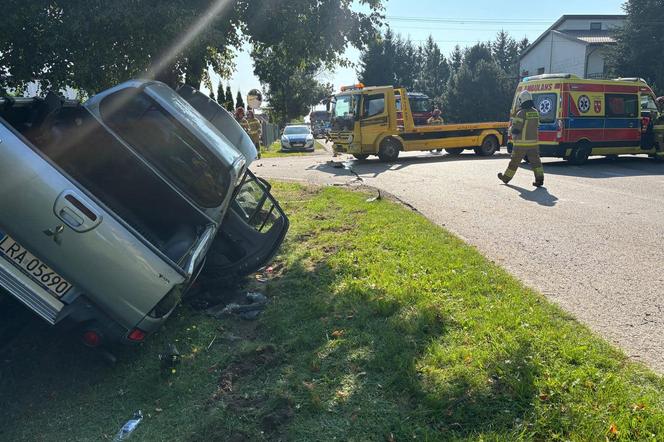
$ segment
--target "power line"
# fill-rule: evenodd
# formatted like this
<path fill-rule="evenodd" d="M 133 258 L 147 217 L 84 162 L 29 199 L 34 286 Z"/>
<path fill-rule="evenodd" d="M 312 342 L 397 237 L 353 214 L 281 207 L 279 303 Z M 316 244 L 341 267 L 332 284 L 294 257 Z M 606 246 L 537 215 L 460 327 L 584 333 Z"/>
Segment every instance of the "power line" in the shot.
<path fill-rule="evenodd" d="M 510 20 L 498 19 L 457 18 L 427 17 L 390 16 L 385 16 L 388 21 L 418 22 L 437 23 L 468 24 L 493 24 L 491 23 L 500 24 L 550 24 L 556 20 L 546 19 L 514 19 Z"/>

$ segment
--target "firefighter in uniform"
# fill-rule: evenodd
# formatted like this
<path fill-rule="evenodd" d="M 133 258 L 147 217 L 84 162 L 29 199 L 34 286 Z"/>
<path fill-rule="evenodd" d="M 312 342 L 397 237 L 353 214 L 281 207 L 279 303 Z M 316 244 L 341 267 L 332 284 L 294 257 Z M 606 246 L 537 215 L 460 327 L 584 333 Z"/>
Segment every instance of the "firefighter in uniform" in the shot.
<path fill-rule="evenodd" d="M 249 110 L 247 113 L 247 119 L 248 133 L 258 152 L 260 153 L 260 141 L 262 134 L 262 128 L 260 120 L 255 117 L 253 110 Z"/>
<path fill-rule="evenodd" d="M 245 132 L 249 133 L 249 128 L 247 120 L 245 117 L 245 111 L 243 107 L 237 107 L 235 111 L 235 117 L 236 121 L 240 124 L 245 131 Z"/>
<path fill-rule="evenodd" d="M 437 108 L 435 108 L 432 113 L 432 117 L 431 117 L 427 120 L 427 124 L 430 125 L 442 125 L 444 124 L 444 120 L 441 116 L 441 111 Z"/>
<path fill-rule="evenodd" d="M 535 179 L 534 186 L 539 187 L 543 186 L 544 182 L 544 171 L 540 157 L 538 140 L 539 136 L 539 116 L 538 111 L 534 108 L 534 104 L 532 96 L 529 92 L 524 90 L 519 95 L 517 101 L 519 105 L 519 109 L 512 119 L 511 124 L 511 131 L 513 147 L 511 160 L 505 173 L 499 173 L 498 178 L 506 184 L 513 178 L 522 160 L 527 157 L 533 169 Z"/>

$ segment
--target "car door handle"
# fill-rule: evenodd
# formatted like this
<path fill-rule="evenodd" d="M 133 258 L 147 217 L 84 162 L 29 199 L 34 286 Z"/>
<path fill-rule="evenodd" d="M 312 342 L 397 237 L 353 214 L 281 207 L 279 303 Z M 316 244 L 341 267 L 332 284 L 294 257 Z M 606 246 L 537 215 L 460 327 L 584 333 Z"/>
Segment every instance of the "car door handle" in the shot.
<path fill-rule="evenodd" d="M 55 203 L 54 210 L 57 217 L 61 219 L 64 223 L 77 232 L 86 232 L 91 230 L 98 226 L 101 222 L 102 218 L 98 211 L 93 208 L 93 204 L 84 197 L 73 190 L 66 190 L 58 197 Z"/>

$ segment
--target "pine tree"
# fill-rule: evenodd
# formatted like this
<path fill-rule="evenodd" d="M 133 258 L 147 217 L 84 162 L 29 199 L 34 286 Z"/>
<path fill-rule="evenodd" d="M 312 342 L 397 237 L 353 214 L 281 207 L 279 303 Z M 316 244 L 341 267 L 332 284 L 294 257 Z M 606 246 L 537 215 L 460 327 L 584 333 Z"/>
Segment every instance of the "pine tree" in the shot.
<path fill-rule="evenodd" d="M 245 108 L 245 105 L 241 92 L 238 90 L 236 98 L 236 109 L 237 107 L 241 107 Z"/>
<path fill-rule="evenodd" d="M 523 53 L 530 45 L 529 39 L 526 37 L 524 37 L 518 44 L 518 53 L 520 57 Z"/>
<path fill-rule="evenodd" d="M 459 45 L 456 45 L 452 53 L 450 60 L 450 65 L 452 72 L 457 72 L 460 68 L 462 64 L 463 60 L 463 54 L 461 50 Z"/>
<path fill-rule="evenodd" d="M 417 84 L 417 89 L 435 100 L 442 96 L 445 90 L 446 85 L 450 75 L 450 67 L 432 36 L 429 36 L 425 44 L 420 47 L 419 55 L 421 62 Z"/>
<path fill-rule="evenodd" d="M 218 103 L 225 107 L 225 95 L 223 87 L 223 83 L 220 81 L 217 88 L 217 92 L 216 94 Z"/>
<path fill-rule="evenodd" d="M 229 84 L 226 88 L 225 95 L 225 105 L 226 109 L 230 112 L 234 112 L 236 108 L 235 107 L 232 94 L 230 85 Z"/>
<path fill-rule="evenodd" d="M 518 67 L 519 45 L 506 31 L 500 31 L 497 35 L 495 41 L 491 43 L 492 56 L 505 73 L 510 74 L 516 74 Z"/>

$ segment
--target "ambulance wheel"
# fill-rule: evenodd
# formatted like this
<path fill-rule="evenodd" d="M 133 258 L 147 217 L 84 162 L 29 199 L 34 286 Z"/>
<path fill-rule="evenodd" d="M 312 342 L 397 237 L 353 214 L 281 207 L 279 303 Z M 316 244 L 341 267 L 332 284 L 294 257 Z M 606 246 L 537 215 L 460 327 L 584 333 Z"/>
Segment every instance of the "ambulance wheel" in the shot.
<path fill-rule="evenodd" d="M 498 141 L 496 137 L 492 135 L 489 135 L 483 140 L 482 145 L 474 149 L 476 155 L 483 156 L 493 156 L 498 149 Z"/>
<path fill-rule="evenodd" d="M 369 154 L 353 154 L 353 155 L 357 160 L 362 161 L 366 160 L 369 156 Z"/>
<path fill-rule="evenodd" d="M 380 146 L 378 154 L 379 159 L 384 162 L 389 162 L 394 161 L 399 157 L 400 146 L 398 142 L 394 139 L 388 138 L 383 141 Z"/>
<path fill-rule="evenodd" d="M 571 155 L 568 160 L 570 164 L 577 165 L 581 165 L 587 162 L 592 150 L 591 146 L 587 143 L 583 142 L 584 143 L 578 143 L 576 148 L 572 151 Z"/>
<path fill-rule="evenodd" d="M 448 148 L 444 150 L 450 155 L 454 156 L 458 156 L 462 154 L 465 149 L 463 148 Z"/>

